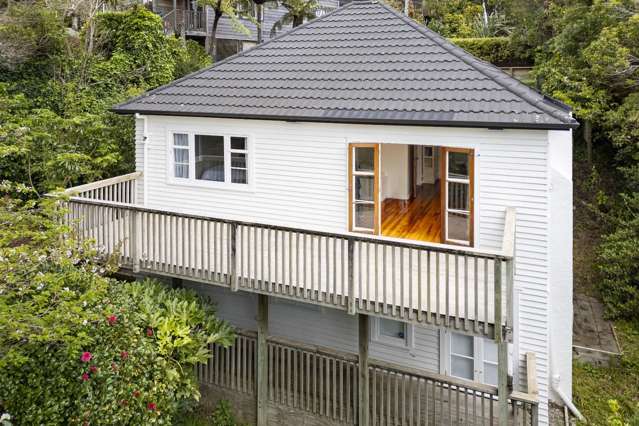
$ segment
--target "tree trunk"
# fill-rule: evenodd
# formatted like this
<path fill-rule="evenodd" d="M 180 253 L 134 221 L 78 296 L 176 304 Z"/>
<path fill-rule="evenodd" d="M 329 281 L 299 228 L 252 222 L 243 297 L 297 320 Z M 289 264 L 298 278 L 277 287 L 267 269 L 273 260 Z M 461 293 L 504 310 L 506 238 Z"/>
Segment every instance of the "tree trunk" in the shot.
<path fill-rule="evenodd" d="M 215 13 L 210 35 L 209 40 L 209 47 L 208 51 L 212 58 L 216 61 L 216 49 L 217 45 L 216 40 L 216 34 L 219 21 L 222 15 L 221 10 L 215 9 L 214 11 Z"/>
<path fill-rule="evenodd" d="M 590 120 L 587 120 L 584 122 L 583 135 L 586 146 L 586 150 L 587 164 L 590 169 L 592 167 L 593 159 L 592 133 L 592 125 Z"/>
<path fill-rule="evenodd" d="M 303 24 L 303 17 L 301 16 L 294 16 L 292 26 L 295 27 L 296 27 Z"/>

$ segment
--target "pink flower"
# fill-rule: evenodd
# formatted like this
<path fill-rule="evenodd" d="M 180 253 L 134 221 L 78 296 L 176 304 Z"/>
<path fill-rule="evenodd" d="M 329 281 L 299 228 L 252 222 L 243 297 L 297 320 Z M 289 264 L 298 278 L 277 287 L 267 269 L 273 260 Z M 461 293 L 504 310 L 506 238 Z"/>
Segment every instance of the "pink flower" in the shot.
<path fill-rule="evenodd" d="M 133 390 L 133 396 L 136 398 L 140 396 L 140 392 L 139 390 L 135 390 L 134 392 Z"/>
<path fill-rule="evenodd" d="M 95 366 L 93 365 L 89 367 L 90 374 L 91 373 L 96 373 L 98 370 L 99 369 Z"/>
<path fill-rule="evenodd" d="M 81 359 L 82 362 L 89 362 L 92 358 L 92 354 L 89 352 L 83 352 L 80 359 Z"/>
<path fill-rule="evenodd" d="M 147 409 L 151 411 L 155 411 L 157 407 L 155 403 L 151 402 L 147 404 Z"/>
<path fill-rule="evenodd" d="M 83 373 L 81 377 L 81 380 L 84 381 L 88 381 L 89 379 L 89 375 L 87 373 Z"/>
<path fill-rule="evenodd" d="M 154 334 L 153 329 L 149 327 L 148 329 L 147 327 L 146 334 L 148 337 L 152 337 Z"/>
<path fill-rule="evenodd" d="M 126 360 L 128 358 L 129 354 L 127 351 L 122 351 L 120 354 L 121 358 L 124 360 Z"/>
<path fill-rule="evenodd" d="M 115 315 L 111 315 L 107 317 L 107 321 L 111 326 L 115 324 L 117 321 L 117 317 Z"/>

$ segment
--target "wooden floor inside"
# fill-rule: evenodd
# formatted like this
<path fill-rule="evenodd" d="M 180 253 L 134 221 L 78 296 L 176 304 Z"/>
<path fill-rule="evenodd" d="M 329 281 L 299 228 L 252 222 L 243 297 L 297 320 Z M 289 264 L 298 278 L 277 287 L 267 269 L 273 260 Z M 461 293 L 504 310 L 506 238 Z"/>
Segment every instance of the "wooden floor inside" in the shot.
<path fill-rule="evenodd" d="M 439 185 L 433 184 L 419 185 L 416 197 L 409 200 L 402 200 L 389 198 L 384 200 L 382 208 L 382 236 L 409 239 L 430 242 L 441 242 L 441 206 Z"/>

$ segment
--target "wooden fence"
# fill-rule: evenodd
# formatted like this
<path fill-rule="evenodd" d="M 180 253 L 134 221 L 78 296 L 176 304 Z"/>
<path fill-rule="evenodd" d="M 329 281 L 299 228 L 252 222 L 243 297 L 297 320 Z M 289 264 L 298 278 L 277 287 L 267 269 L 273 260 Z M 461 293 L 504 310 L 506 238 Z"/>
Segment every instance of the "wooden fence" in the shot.
<path fill-rule="evenodd" d="M 419 370 L 413 370 L 375 360 L 369 360 L 369 423 L 374 426 L 477 425 L 496 425 L 498 421 L 498 395 L 495 387 L 469 382 Z M 358 356 L 273 338 L 268 340 L 268 401 L 282 407 L 299 409 L 340 423 L 357 424 L 358 416 Z M 236 343 L 228 348 L 212 345 L 210 362 L 198 370 L 198 376 L 201 382 L 250 395 L 256 395 L 256 339 L 253 333 L 238 334 Z M 509 424 L 515 426 L 533 426 L 537 424 L 537 402 L 533 395 L 514 392 L 509 401 Z"/>

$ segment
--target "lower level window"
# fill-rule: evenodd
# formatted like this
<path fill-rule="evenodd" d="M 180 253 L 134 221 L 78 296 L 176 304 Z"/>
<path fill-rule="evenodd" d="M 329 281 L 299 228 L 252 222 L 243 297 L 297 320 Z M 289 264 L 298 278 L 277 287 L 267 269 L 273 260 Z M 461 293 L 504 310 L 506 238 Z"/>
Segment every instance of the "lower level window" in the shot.
<path fill-rule="evenodd" d="M 173 177 L 182 180 L 206 181 L 232 184 L 249 184 L 248 142 L 246 137 L 189 133 L 172 133 L 172 165 L 170 169 Z"/>
<path fill-rule="evenodd" d="M 377 342 L 400 347 L 405 347 L 409 348 L 413 346 L 413 332 L 412 325 L 399 321 L 392 320 L 384 318 L 372 318 L 372 331 L 371 335 L 373 340 Z"/>
<path fill-rule="evenodd" d="M 495 342 L 491 340 L 447 331 L 443 331 L 441 340 L 442 350 L 442 357 L 441 362 L 443 373 L 451 376 L 496 386 L 498 381 L 497 368 L 497 346 Z"/>

